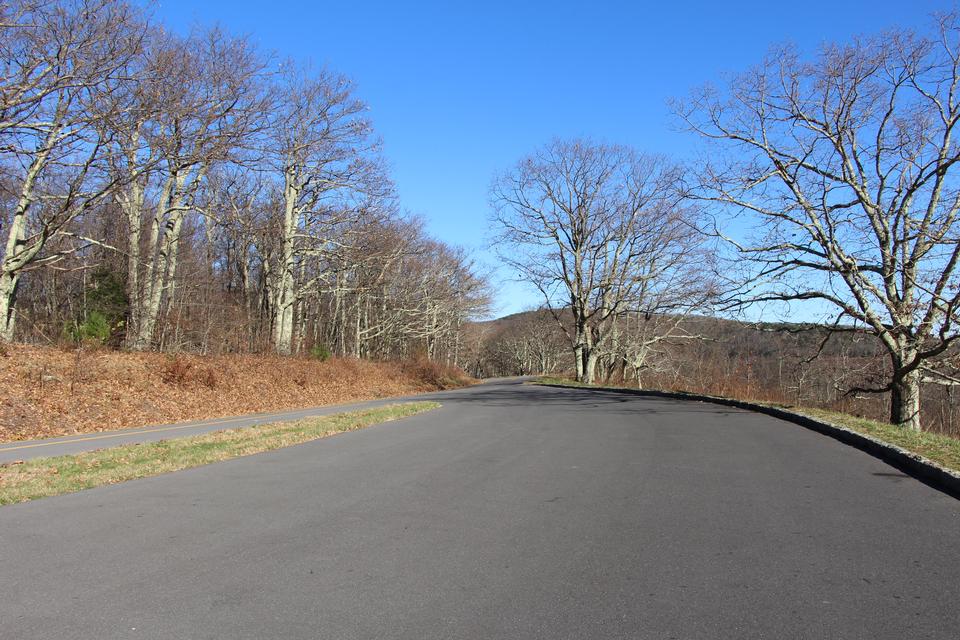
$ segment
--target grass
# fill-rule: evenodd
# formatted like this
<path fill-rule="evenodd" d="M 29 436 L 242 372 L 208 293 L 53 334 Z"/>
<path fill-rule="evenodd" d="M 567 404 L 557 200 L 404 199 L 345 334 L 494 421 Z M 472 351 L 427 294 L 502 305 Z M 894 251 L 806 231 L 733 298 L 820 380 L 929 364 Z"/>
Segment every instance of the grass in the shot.
<path fill-rule="evenodd" d="M 960 472 L 960 440 L 944 435 L 926 432 L 919 432 L 902 429 L 894 425 L 838 412 L 821 409 L 745 400 L 754 404 L 769 406 L 830 423 L 874 438 L 922 456 L 946 468 Z M 592 385 L 555 377 L 542 377 L 536 382 L 542 384 L 576 387 L 605 388 L 600 385 Z M 631 387 L 606 387 L 611 388 L 629 389 Z"/>
<path fill-rule="evenodd" d="M 114 447 L 72 455 L 34 459 L 0 465 L 0 505 L 22 502 L 175 471 L 294 445 L 324 437 L 414 415 L 440 407 L 436 402 L 412 402 L 295 421 L 219 431 L 196 436 Z"/>

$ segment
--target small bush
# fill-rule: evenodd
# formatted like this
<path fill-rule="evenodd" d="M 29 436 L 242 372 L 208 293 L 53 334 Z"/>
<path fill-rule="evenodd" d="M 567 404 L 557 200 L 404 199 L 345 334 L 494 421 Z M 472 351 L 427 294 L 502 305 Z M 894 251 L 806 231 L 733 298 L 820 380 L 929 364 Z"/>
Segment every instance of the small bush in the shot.
<path fill-rule="evenodd" d="M 82 322 L 76 321 L 67 325 L 64 329 L 64 335 L 72 342 L 79 344 L 87 343 L 102 344 L 106 342 L 111 336 L 111 329 L 110 322 L 104 314 L 98 311 L 91 311 Z"/>
<path fill-rule="evenodd" d="M 309 353 L 310 358 L 318 360 L 322 362 L 327 361 L 331 356 L 331 352 L 325 345 L 317 344 L 310 348 Z"/>

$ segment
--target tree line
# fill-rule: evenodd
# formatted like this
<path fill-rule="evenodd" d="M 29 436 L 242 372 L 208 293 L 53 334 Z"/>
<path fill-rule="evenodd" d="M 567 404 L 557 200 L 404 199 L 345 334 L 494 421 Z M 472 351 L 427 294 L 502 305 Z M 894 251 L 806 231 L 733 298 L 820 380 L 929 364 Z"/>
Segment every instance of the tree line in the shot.
<path fill-rule="evenodd" d="M 261 52 L 249 40 L 209 27 L 178 36 L 122 0 L 22 0 L 0 5 L 0 193 L 4 203 L 3 231 L 6 237 L 0 269 L 0 339 L 56 341 L 66 333 L 75 338 L 94 337 L 136 350 L 253 351 L 387 358 L 421 354 L 455 363 L 459 357 L 461 325 L 488 305 L 487 281 L 464 252 L 430 237 L 418 220 L 402 213 L 365 105 L 346 76 Z"/>

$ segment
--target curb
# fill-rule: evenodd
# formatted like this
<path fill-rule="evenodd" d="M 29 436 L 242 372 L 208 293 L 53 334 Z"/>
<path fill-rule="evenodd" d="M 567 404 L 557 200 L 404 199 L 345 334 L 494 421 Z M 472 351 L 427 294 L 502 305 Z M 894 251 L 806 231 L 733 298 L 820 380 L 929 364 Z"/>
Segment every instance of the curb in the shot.
<path fill-rule="evenodd" d="M 642 396 L 703 402 L 727 406 L 764 414 L 799 425 L 835 439 L 875 457 L 934 488 L 960 500 L 960 473 L 948 469 L 925 457 L 873 437 L 860 433 L 839 425 L 782 409 L 728 398 L 688 393 L 603 387 L 577 387 L 551 383 L 536 383 L 543 386 L 614 392 Z"/>

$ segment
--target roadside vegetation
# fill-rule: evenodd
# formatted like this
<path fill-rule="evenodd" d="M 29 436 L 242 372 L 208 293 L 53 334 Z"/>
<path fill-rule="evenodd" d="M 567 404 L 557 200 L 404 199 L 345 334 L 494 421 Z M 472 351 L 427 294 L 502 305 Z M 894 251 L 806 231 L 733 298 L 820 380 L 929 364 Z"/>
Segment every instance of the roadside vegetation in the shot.
<path fill-rule="evenodd" d="M 0 357 L 0 442 L 177 422 L 400 396 L 464 386 L 473 382 L 461 370 L 422 358 L 400 361 L 374 362 L 350 358 L 282 357 L 270 354 L 200 355 L 123 352 L 109 349 L 68 350 L 24 345 L 9 345 L 5 357 Z"/>
<path fill-rule="evenodd" d="M 440 407 L 436 402 L 412 402 L 297 421 L 218 431 L 203 435 L 108 448 L 74 455 L 42 458 L 0 465 L 0 504 L 11 504 L 185 469 L 298 444 L 324 437 L 418 414 Z"/>
<path fill-rule="evenodd" d="M 743 397 L 732 397 L 734 399 L 759 405 L 774 407 L 836 425 L 888 443 L 924 457 L 946 468 L 960 472 L 960 439 L 936 433 L 903 429 L 895 425 L 839 412 L 816 408 L 761 401 Z M 636 391 L 635 387 L 626 385 L 604 384 L 589 384 L 562 377 L 545 376 L 538 379 L 535 383 L 549 385 L 597 389 L 628 390 Z M 682 390 L 670 392 L 683 394 Z"/>
<path fill-rule="evenodd" d="M 827 410 L 805 407 L 782 406 L 782 408 L 820 420 L 835 424 L 894 445 L 906 450 L 923 456 L 947 468 L 960 472 L 960 440 L 941 434 L 903 429 L 891 424 Z"/>

